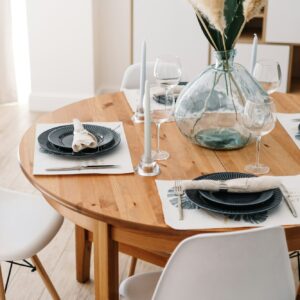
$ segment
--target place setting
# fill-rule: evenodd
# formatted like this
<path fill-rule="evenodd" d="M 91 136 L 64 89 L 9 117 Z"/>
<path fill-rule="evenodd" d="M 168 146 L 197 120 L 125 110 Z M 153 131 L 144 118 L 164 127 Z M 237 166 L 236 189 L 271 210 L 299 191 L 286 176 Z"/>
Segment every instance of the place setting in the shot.
<path fill-rule="evenodd" d="M 300 176 L 265 176 L 257 177 L 253 174 L 233 172 L 221 172 L 201 176 L 191 180 L 156 180 L 156 184 L 162 205 L 165 221 L 170 227 L 183 230 L 192 229 L 197 229 L 247 227 L 251 227 L 261 225 L 267 226 L 276 225 L 290 225 L 299 223 L 300 202 L 300 196 L 298 191 L 298 187 Z"/>
<path fill-rule="evenodd" d="M 33 171 L 33 175 L 55 175 L 88 174 L 121 174 L 133 172 L 131 158 L 122 122 L 100 122 L 86 123 L 82 124 L 78 119 L 74 119 L 72 124 L 37 124 L 36 129 L 36 138 Z"/>

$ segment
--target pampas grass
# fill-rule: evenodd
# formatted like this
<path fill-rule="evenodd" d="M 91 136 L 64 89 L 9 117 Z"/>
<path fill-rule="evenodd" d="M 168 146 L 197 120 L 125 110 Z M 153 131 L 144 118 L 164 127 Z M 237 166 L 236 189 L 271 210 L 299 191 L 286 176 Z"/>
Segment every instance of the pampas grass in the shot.
<path fill-rule="evenodd" d="M 204 15 L 212 26 L 217 29 L 220 33 L 223 33 L 226 27 L 226 23 L 224 15 L 224 10 L 225 0 L 190 0 L 190 1 L 194 7 L 200 11 L 202 15 Z"/>
<path fill-rule="evenodd" d="M 246 23 L 247 22 L 258 15 L 268 0 L 238 0 L 234 1 L 230 0 L 188 0 L 193 7 L 196 13 L 198 21 L 205 35 L 212 46 L 218 51 L 224 51 L 233 49 Z"/>
<path fill-rule="evenodd" d="M 243 12 L 246 23 L 247 22 L 253 18 L 258 16 L 260 13 L 263 7 L 266 5 L 267 1 L 265 0 L 244 0 L 243 5 Z"/>

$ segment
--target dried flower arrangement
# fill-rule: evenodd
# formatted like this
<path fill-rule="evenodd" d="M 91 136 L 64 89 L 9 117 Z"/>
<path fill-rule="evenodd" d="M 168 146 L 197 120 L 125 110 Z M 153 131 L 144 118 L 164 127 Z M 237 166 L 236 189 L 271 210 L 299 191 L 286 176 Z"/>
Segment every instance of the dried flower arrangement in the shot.
<path fill-rule="evenodd" d="M 216 51 L 224 51 L 233 49 L 246 23 L 247 22 L 258 15 L 268 0 L 189 0 L 196 13 L 198 21 L 207 39 Z"/>

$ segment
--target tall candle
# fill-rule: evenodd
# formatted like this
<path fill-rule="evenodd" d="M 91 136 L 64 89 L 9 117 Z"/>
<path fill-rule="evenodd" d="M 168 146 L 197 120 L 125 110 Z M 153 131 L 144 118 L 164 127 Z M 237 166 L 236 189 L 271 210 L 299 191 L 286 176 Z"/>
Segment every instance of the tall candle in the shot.
<path fill-rule="evenodd" d="M 142 44 L 141 55 L 141 60 L 140 77 L 140 98 L 139 107 L 143 107 L 143 102 L 145 91 L 146 70 L 146 43 L 144 40 Z"/>
<path fill-rule="evenodd" d="M 250 70 L 252 76 L 254 74 L 254 70 L 257 58 L 257 49 L 258 39 L 256 34 L 254 34 L 254 35 L 252 46 L 251 61 Z"/>
<path fill-rule="evenodd" d="M 144 162 L 146 163 L 150 163 L 152 162 L 151 151 L 151 139 L 152 135 L 151 132 L 151 116 L 150 97 L 150 88 L 149 83 L 146 79 L 145 86 L 145 90 L 144 105 L 145 103 L 144 112 Z"/>

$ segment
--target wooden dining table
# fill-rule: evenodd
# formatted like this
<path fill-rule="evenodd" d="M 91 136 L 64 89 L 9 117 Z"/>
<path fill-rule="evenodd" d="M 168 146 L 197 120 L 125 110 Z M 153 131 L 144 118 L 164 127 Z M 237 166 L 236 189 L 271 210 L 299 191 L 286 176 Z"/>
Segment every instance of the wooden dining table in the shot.
<path fill-rule="evenodd" d="M 255 145 L 251 144 L 239 150 L 223 151 L 214 151 L 194 145 L 181 135 L 173 121 L 162 125 L 161 136 L 161 148 L 170 152 L 170 159 L 158 162 L 162 173 L 156 177 L 142 177 L 134 173 L 118 175 L 65 175 L 33 176 L 34 146 L 36 142 L 35 125 L 28 129 L 22 138 L 19 148 L 19 159 L 21 168 L 28 179 L 43 195 L 46 200 L 62 215 L 76 224 L 76 255 L 77 281 L 82 282 L 89 280 L 91 247 L 94 243 L 94 261 L 95 299 L 118 299 L 118 255 L 120 251 L 164 267 L 168 258 L 179 242 L 191 235 L 200 233 L 236 230 L 246 228 L 221 228 L 206 230 L 175 230 L 165 224 L 161 203 L 154 179 L 191 179 L 207 173 L 227 171 L 244 172 L 244 166 L 253 161 L 255 157 Z M 37 123 L 70 123 L 75 117 L 84 122 L 92 122 L 119 121 L 123 122 L 133 164 L 137 165 L 143 152 L 143 124 L 135 124 L 131 121 L 132 111 L 123 93 L 118 93 L 103 95 L 77 102 L 41 116 Z M 271 133 L 262 139 L 261 160 L 270 166 L 272 175 L 293 175 L 300 174 L 300 159 L 299 150 L 278 121 L 276 127 Z M 274 96 L 278 112 L 300 112 L 300 97 L 278 93 Z M 300 250 L 300 226 L 285 226 L 287 241 L 289 250 Z M 155 140 L 153 135 L 153 146 Z"/>

